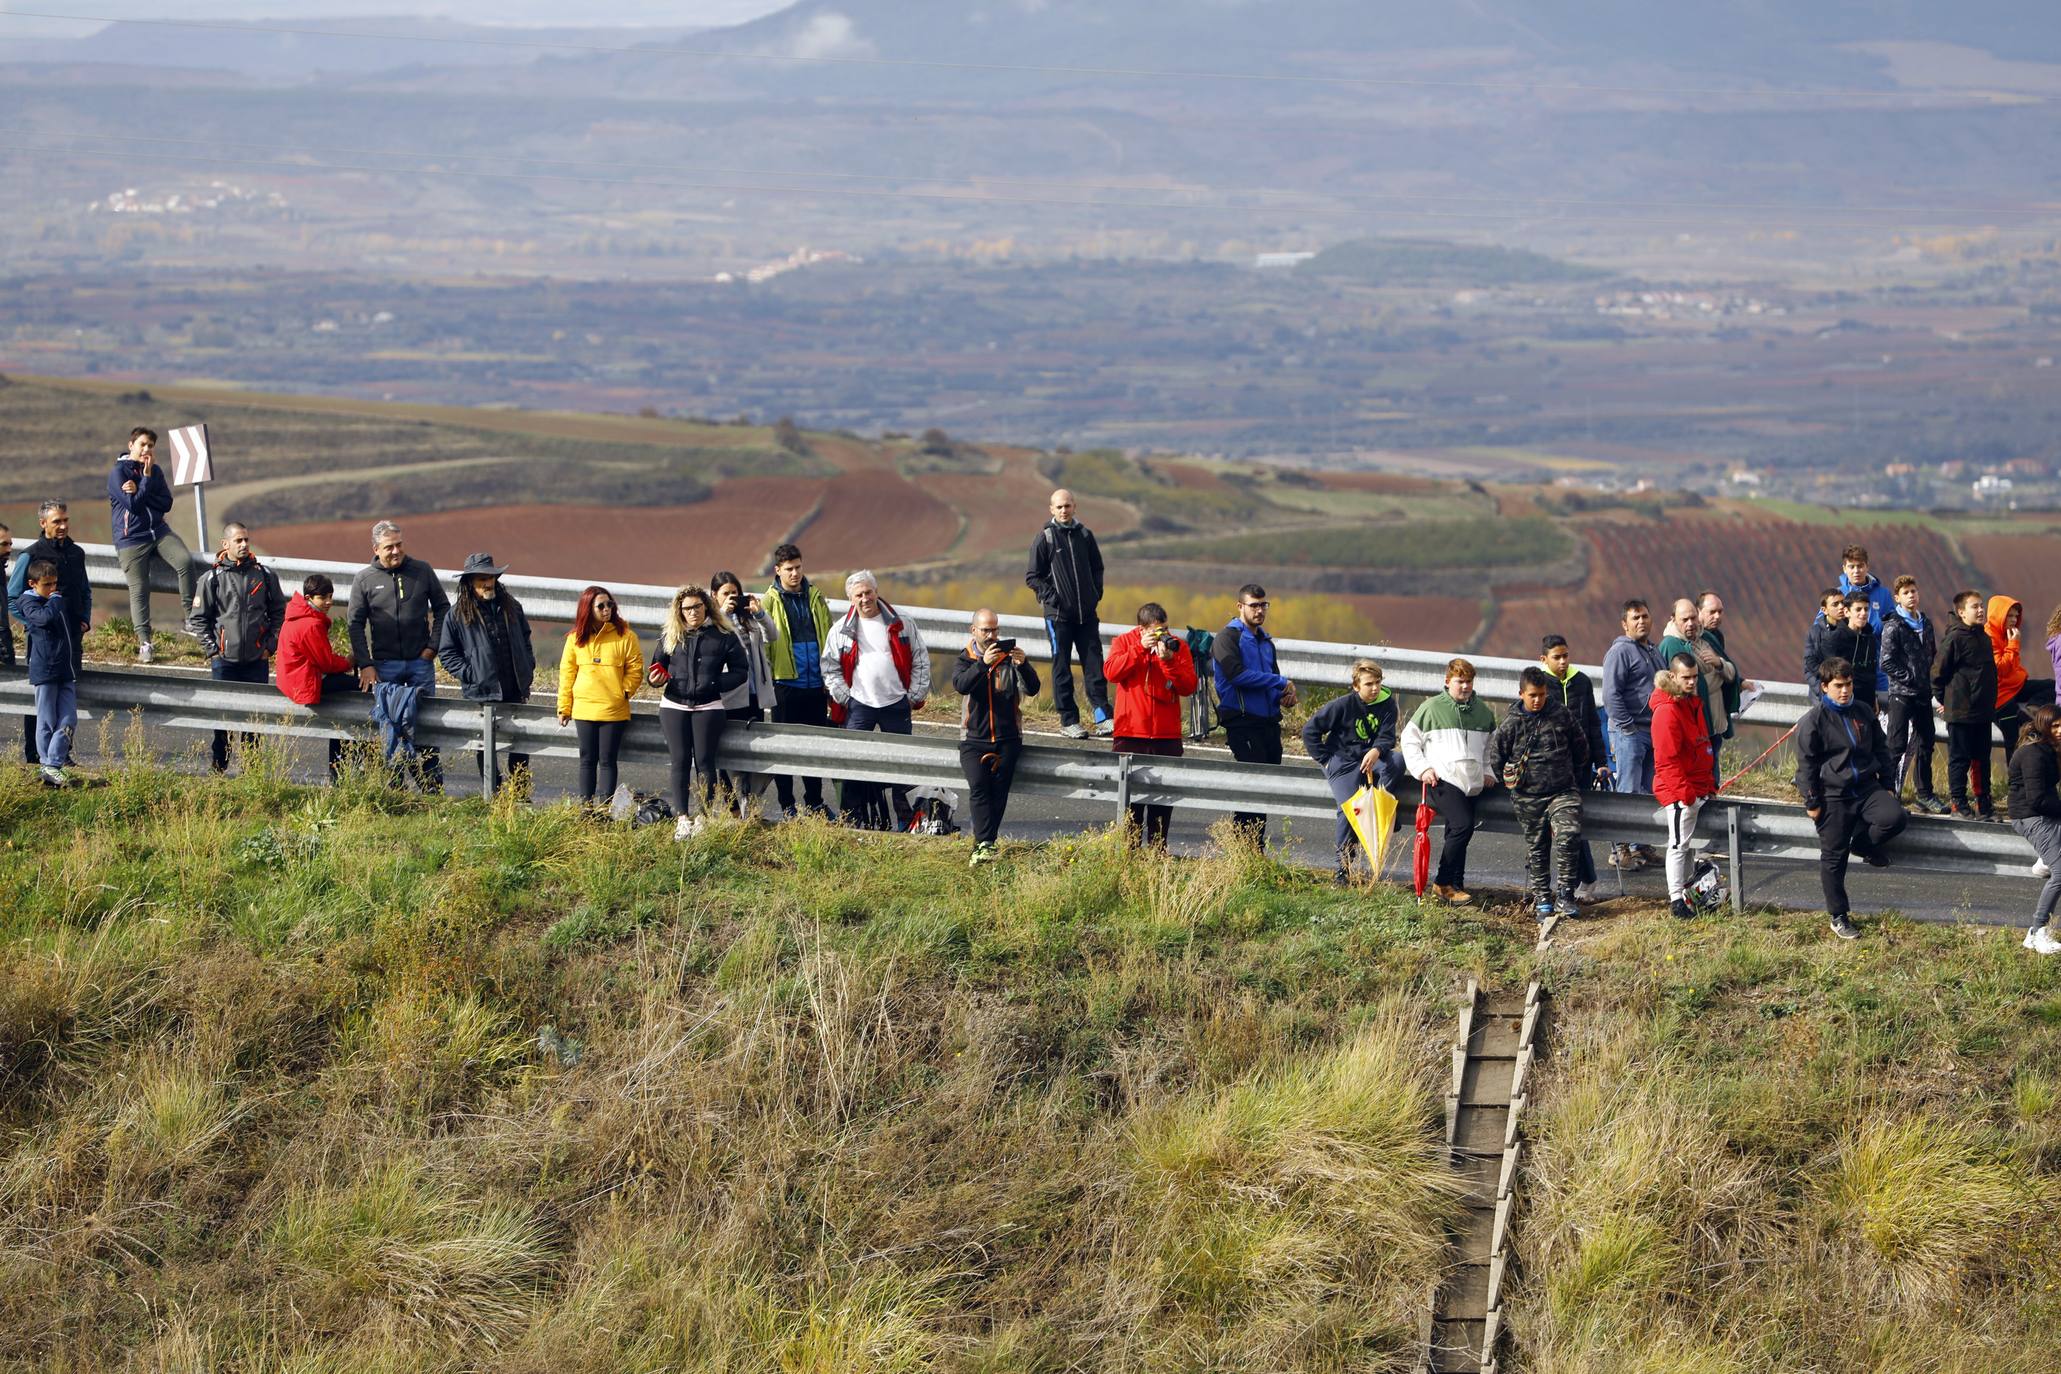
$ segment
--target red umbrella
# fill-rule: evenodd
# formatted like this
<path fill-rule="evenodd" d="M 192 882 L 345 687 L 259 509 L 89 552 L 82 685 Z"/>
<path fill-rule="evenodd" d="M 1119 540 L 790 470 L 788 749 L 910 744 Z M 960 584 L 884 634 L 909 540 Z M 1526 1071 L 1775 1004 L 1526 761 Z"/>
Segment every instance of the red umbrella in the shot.
<path fill-rule="evenodd" d="M 1413 843 L 1413 883 L 1415 895 L 1421 898 L 1426 889 L 1431 874 L 1431 854 L 1430 829 L 1436 814 L 1428 803 L 1428 788 L 1423 788 L 1420 797 L 1420 803 L 1415 816 L 1415 833 Z"/>

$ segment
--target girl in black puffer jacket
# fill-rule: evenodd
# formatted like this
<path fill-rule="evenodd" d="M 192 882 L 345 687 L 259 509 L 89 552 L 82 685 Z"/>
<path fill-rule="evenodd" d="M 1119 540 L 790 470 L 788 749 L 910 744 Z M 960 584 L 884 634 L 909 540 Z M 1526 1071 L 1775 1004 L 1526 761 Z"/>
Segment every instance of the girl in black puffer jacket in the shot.
<path fill-rule="evenodd" d="M 689 816 L 689 771 L 699 766 L 704 818 L 712 805 L 717 777 L 714 760 L 727 717 L 722 697 L 746 681 L 749 669 L 743 646 L 706 591 L 698 586 L 682 586 L 675 594 L 646 675 L 651 684 L 663 688 L 659 716 L 669 753 L 671 800 L 677 816 L 675 839 L 684 839 L 699 829 L 701 821 Z"/>
<path fill-rule="evenodd" d="M 2061 896 L 2061 791 L 2061 754 L 2057 754 L 2057 735 L 2061 735 L 2061 711 L 2052 706 L 2040 706 L 2030 710 L 2009 763 L 2009 806 L 2012 827 L 2032 845 L 2038 857 L 2048 868 L 2047 880 L 2036 904 L 2024 945 L 2041 954 L 2061 953 L 2061 945 L 2050 926 L 2050 919 Z"/>

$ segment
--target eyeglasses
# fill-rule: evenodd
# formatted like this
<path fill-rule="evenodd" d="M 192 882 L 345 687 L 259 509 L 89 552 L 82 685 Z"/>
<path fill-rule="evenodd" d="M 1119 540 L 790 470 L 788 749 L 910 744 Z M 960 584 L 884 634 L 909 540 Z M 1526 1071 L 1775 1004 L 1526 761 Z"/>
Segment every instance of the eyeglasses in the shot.
<path fill-rule="evenodd" d="M 1270 605 L 1270 601 L 1263 600 L 1259 601 L 1248 601 L 1243 603 L 1243 606 L 1248 609 L 1267 609 Z"/>

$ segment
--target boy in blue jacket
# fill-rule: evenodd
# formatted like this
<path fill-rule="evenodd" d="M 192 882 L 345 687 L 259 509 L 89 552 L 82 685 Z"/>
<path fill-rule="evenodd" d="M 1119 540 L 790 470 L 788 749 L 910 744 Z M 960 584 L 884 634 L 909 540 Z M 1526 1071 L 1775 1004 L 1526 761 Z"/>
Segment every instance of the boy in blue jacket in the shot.
<path fill-rule="evenodd" d="M 15 605 L 16 616 L 27 626 L 29 680 L 35 692 L 37 749 L 44 783 L 59 788 L 71 782 L 64 769 L 70 763 L 71 741 L 77 723 L 76 682 L 72 652 L 72 622 L 59 589 L 58 567 L 47 560 L 38 560 L 26 568 L 25 587 Z"/>
<path fill-rule="evenodd" d="M 1301 730 L 1301 740 L 1310 757 L 1320 765 L 1335 799 L 1343 806 L 1364 785 L 1373 785 L 1394 793 L 1404 771 L 1398 745 L 1399 704 L 1383 684 L 1382 666 L 1370 659 L 1359 659 L 1352 666 L 1352 689 L 1317 711 Z M 1336 829 L 1337 866 L 1333 880 L 1341 885 L 1349 881 L 1353 854 L 1357 847 L 1351 824 L 1341 809 Z"/>

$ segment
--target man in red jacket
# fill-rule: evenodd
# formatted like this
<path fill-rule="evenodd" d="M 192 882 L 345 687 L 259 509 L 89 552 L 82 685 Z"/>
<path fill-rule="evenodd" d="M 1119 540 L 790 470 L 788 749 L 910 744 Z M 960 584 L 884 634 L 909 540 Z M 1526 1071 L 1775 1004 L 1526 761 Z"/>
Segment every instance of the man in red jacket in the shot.
<path fill-rule="evenodd" d="M 1686 897 L 1695 864 L 1691 841 L 1702 804 L 1717 792 L 1708 723 L 1698 689 L 1701 670 L 1697 660 L 1688 653 L 1677 653 L 1655 677 L 1651 698 L 1655 798 L 1666 810 L 1668 837 L 1665 864 L 1672 916 L 1687 919 L 1695 914 Z"/>
<path fill-rule="evenodd" d="M 302 589 L 288 601 L 275 664 L 277 684 L 284 695 L 301 705 L 314 707 L 327 696 L 364 691 L 349 659 L 332 648 L 330 635 L 334 588 L 330 577 L 316 572 L 305 579 Z M 344 740 L 333 737 L 328 740 L 329 769 L 333 778 L 340 770 Z"/>
<path fill-rule="evenodd" d="M 1183 712 L 1181 699 L 1198 690 L 1197 670 L 1185 641 L 1168 630 L 1166 611 L 1158 603 L 1146 603 L 1137 610 L 1136 626 L 1114 640 L 1103 666 L 1105 680 L 1115 689 L 1113 751 L 1174 758 L 1182 755 Z M 1130 823 L 1143 842 L 1165 850 L 1171 815 L 1171 806 L 1139 803 L 1130 806 Z"/>

